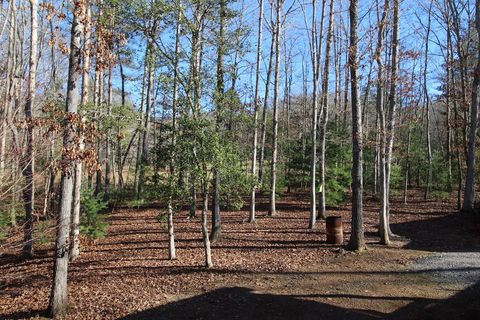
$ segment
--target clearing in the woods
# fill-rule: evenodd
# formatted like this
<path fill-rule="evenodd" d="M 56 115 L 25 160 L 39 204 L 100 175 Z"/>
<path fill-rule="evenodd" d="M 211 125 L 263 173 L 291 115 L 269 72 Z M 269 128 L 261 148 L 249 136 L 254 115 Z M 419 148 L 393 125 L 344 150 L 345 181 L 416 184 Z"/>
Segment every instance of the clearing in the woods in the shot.
<path fill-rule="evenodd" d="M 282 197 L 277 204 L 278 217 L 266 217 L 267 199 L 261 199 L 258 220 L 253 224 L 247 223 L 248 211 L 224 212 L 222 216 L 223 228 L 221 241 L 212 245 L 214 268 L 208 270 L 203 267 L 204 262 L 200 218 L 188 219 L 186 211 L 175 215 L 177 260 L 168 261 L 166 224 L 158 219 L 159 208 L 115 209 L 108 217 L 110 225 L 107 237 L 84 245 L 80 258 L 71 264 L 69 277 L 70 319 L 398 319 L 480 319 L 480 241 L 477 227 L 471 216 L 457 213 L 453 201 L 423 201 L 418 193 L 412 193 L 408 205 L 399 200 L 392 203 L 392 231 L 401 237 L 388 248 L 377 245 L 376 225 L 378 220 L 378 204 L 368 199 L 366 205 L 366 233 L 369 249 L 361 254 L 345 251 L 340 247 L 325 244 L 325 222 L 319 221 L 316 230 L 308 230 L 309 207 L 306 195 L 296 194 Z M 32 260 L 18 261 L 18 253 L 11 251 L 0 258 L 0 319 L 40 318 L 44 316 L 51 284 L 52 248 L 45 244 Z M 350 208 L 344 207 L 337 210 L 329 210 L 330 215 L 343 215 L 346 242 L 349 236 Z"/>

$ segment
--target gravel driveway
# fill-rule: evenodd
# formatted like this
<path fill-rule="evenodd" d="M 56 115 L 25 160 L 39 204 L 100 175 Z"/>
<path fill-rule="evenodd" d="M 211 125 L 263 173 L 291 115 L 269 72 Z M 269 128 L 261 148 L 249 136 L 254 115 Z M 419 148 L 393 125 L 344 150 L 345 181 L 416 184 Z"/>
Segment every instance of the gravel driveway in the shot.
<path fill-rule="evenodd" d="M 420 259 L 414 264 L 412 265 L 411 270 L 417 272 L 424 273 L 429 276 L 433 277 L 442 283 L 456 286 L 463 288 L 474 284 L 480 281 L 480 252 L 444 252 L 442 253 L 436 253 L 430 256 Z"/>

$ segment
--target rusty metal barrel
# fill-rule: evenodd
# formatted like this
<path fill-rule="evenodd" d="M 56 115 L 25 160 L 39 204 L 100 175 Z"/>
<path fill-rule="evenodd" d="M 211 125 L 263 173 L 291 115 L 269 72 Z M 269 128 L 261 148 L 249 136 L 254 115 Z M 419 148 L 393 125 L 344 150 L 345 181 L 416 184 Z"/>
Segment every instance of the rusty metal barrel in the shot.
<path fill-rule="evenodd" d="M 342 217 L 340 216 L 330 216 L 326 218 L 326 225 L 327 243 L 330 244 L 334 244 L 339 245 L 343 244 L 343 232 Z"/>

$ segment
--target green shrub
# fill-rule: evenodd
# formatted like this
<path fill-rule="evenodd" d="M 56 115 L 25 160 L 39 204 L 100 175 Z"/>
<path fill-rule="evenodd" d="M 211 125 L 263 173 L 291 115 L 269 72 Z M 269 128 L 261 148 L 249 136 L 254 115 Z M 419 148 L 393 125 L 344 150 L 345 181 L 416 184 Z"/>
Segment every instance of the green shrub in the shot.
<path fill-rule="evenodd" d="M 161 228 L 165 230 L 169 229 L 168 228 L 168 223 L 167 225 L 168 219 L 168 214 L 164 213 L 159 213 L 156 218 L 157 222 L 159 223 Z"/>
<path fill-rule="evenodd" d="M 100 238 L 106 235 L 108 225 L 104 217 L 101 213 L 101 211 L 107 208 L 108 204 L 107 202 L 103 200 L 103 194 L 93 195 L 90 191 L 86 190 L 82 192 L 81 199 L 81 215 L 80 232 L 88 237 L 93 238 Z"/>
<path fill-rule="evenodd" d="M 449 199 L 450 195 L 450 193 L 445 191 L 439 190 L 435 190 L 431 192 L 431 195 L 434 199 L 442 201 L 446 201 Z"/>
<path fill-rule="evenodd" d="M 346 200 L 348 191 L 350 187 L 351 183 L 351 177 L 350 168 L 347 166 L 338 166 L 340 167 L 327 168 L 325 178 L 326 176 L 326 205 L 331 206 L 338 206 Z"/>
<path fill-rule="evenodd" d="M 42 221 L 39 221 L 36 228 L 34 238 L 37 243 L 42 244 L 46 244 L 53 243 L 54 239 L 54 228 L 51 227 L 50 221 L 46 220 Z"/>
<path fill-rule="evenodd" d="M 2 211 L 0 211 L 0 241 L 2 241 L 6 239 L 10 226 L 10 219 L 8 215 Z"/>
<path fill-rule="evenodd" d="M 390 188 L 392 189 L 399 190 L 403 188 L 404 182 L 404 175 L 402 171 L 402 167 L 398 164 L 392 163 L 390 169 Z"/>

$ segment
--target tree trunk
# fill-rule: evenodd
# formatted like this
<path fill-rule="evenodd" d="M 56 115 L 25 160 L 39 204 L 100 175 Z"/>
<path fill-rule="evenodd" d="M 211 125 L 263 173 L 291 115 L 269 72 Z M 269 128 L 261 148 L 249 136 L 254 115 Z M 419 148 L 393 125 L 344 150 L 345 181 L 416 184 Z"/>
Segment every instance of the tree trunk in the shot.
<path fill-rule="evenodd" d="M 202 232 L 204 245 L 205 257 L 205 266 L 208 268 L 214 267 L 213 266 L 211 255 L 211 250 L 208 230 L 207 223 L 208 198 L 207 195 L 207 184 L 204 180 L 204 182 L 202 182 L 203 186 L 202 195 L 203 202 L 202 211 Z"/>
<path fill-rule="evenodd" d="M 121 141 L 123 138 L 120 131 L 120 126 L 118 126 L 117 135 L 117 152 L 116 156 L 117 164 L 116 162 L 117 167 L 117 171 L 119 187 L 123 189 L 125 183 L 123 175 L 122 154 L 122 145 Z M 123 66 L 119 55 L 118 57 L 120 74 L 121 78 L 121 101 L 122 109 L 124 109 L 126 105 L 126 97 L 125 86 L 126 78 L 124 73 Z"/>
<path fill-rule="evenodd" d="M 134 188 L 138 199 L 139 195 L 140 178 L 142 155 L 142 130 L 144 118 L 144 112 L 145 106 L 148 102 L 146 98 L 147 77 L 150 73 L 149 68 L 149 52 L 150 50 L 149 41 L 147 40 L 145 51 L 143 71 L 142 84 L 141 96 L 140 115 L 141 115 L 138 126 L 139 130 L 137 149 L 136 158 L 135 169 Z"/>
<path fill-rule="evenodd" d="M 22 252 L 25 257 L 31 257 L 33 253 L 34 196 L 34 163 L 35 159 L 33 145 L 34 147 L 34 128 L 32 111 L 35 98 L 36 86 L 37 59 L 37 54 L 38 22 L 37 18 L 38 4 L 37 0 L 30 0 L 31 25 L 29 71 L 28 86 L 28 92 L 25 107 L 25 119 L 27 126 L 27 131 L 26 152 L 24 157 L 23 174 L 25 178 L 26 185 L 23 191 L 23 195 L 25 204 L 24 244 Z"/>
<path fill-rule="evenodd" d="M 171 139 L 173 153 L 172 153 L 170 161 L 170 172 L 171 176 L 169 181 L 170 185 L 170 194 L 168 200 L 168 225 L 169 247 L 169 259 L 171 260 L 176 259 L 175 239 L 174 230 L 174 224 L 173 217 L 174 213 L 173 208 L 173 188 L 175 176 L 175 169 L 176 171 L 175 162 L 176 132 L 177 128 L 176 123 L 177 112 L 178 78 L 179 49 L 180 50 L 181 23 L 182 5 L 180 1 L 177 13 L 175 41 L 174 71 L 173 86 L 172 109 L 172 141 Z"/>
<path fill-rule="evenodd" d="M 57 223 L 57 231 L 55 251 L 54 270 L 52 288 L 49 305 L 50 314 L 55 318 L 62 318 L 67 314 L 68 300 L 67 282 L 68 274 L 69 248 L 70 219 L 71 217 L 73 184 L 72 165 L 69 159 L 71 150 L 75 148 L 75 139 L 72 125 L 65 123 L 64 128 L 64 145 L 62 155 L 62 166 L 61 199 Z M 74 7 L 73 20 L 71 30 L 71 36 L 69 66 L 67 93 L 66 104 L 67 117 L 64 121 L 71 122 L 70 118 L 75 118 L 79 103 L 78 81 L 81 75 L 80 70 L 82 52 L 81 47 L 81 41 L 84 30 L 83 21 L 84 23 L 85 5 L 84 1 L 79 1 Z"/>
<path fill-rule="evenodd" d="M 382 60 L 384 37 L 384 28 L 386 21 L 389 3 L 385 0 L 384 3 L 382 17 L 378 24 L 378 36 L 376 56 L 378 77 L 377 78 L 377 88 L 376 105 L 378 117 L 379 129 L 379 140 L 380 144 L 378 149 L 379 153 L 378 157 L 379 165 L 379 184 L 380 202 L 379 225 L 380 243 L 387 245 L 390 243 L 388 232 L 387 221 L 387 204 L 388 200 L 387 189 L 386 158 L 386 136 L 384 102 L 384 81 L 383 77 L 384 69 L 384 65 Z"/>
<path fill-rule="evenodd" d="M 425 201 L 429 196 L 431 186 L 432 174 L 432 148 L 431 144 L 430 123 L 430 99 L 428 89 L 427 79 L 428 63 L 429 44 L 429 40 L 431 25 L 431 20 L 432 2 L 429 9 L 428 16 L 427 32 L 425 42 L 425 54 L 423 79 L 424 85 L 424 98 L 426 109 L 426 119 L 427 157 L 428 170 L 427 183 L 425 188 L 424 197 Z"/>
<path fill-rule="evenodd" d="M 260 0 L 260 9 L 258 23 L 257 49 L 256 64 L 255 88 L 254 101 L 254 121 L 252 149 L 252 159 L 251 174 L 255 182 L 252 187 L 250 201 L 249 222 L 251 223 L 255 221 L 255 214 L 256 198 L 255 200 L 257 186 L 256 175 L 257 156 L 258 124 L 258 115 L 260 103 L 259 98 L 260 76 L 260 69 L 262 49 L 262 42 L 263 20 L 263 0 Z"/>
<path fill-rule="evenodd" d="M 10 25 L 8 39 L 7 62 L 7 70 L 5 80 L 5 94 L 3 110 L 0 110 L 2 117 L 0 136 L 0 178 L 3 178 L 6 164 L 6 141 L 10 123 L 11 121 L 12 100 L 14 84 L 15 71 L 17 63 L 16 50 L 16 45 L 15 36 L 17 32 L 16 13 L 17 15 L 16 2 L 12 0 L 11 4 Z M 6 15 L 5 19 L 7 19 Z"/>
<path fill-rule="evenodd" d="M 399 0 L 394 0 L 394 19 L 393 23 L 392 46 L 391 69 L 391 83 L 389 97 L 389 107 L 388 116 L 387 133 L 388 139 L 386 147 L 386 166 L 385 170 L 386 176 L 386 223 L 387 231 L 390 237 L 394 237 L 394 235 L 390 228 L 390 187 L 391 165 L 393 151 L 393 147 L 395 131 L 395 126 L 397 103 L 397 88 L 399 64 L 399 32 L 400 10 L 400 4 Z"/>
<path fill-rule="evenodd" d="M 473 211 L 474 207 L 475 183 L 475 179 L 476 161 L 475 157 L 477 137 L 478 115 L 478 89 L 480 81 L 480 45 L 477 45 L 477 58 L 472 85 L 471 102 L 471 113 L 470 130 L 468 146 L 467 173 L 465 184 L 463 211 L 469 212 Z M 475 17 L 475 23 L 477 34 L 480 34 L 480 0 L 476 0 L 475 5 L 476 12 Z"/>
<path fill-rule="evenodd" d="M 276 56 L 275 69 L 274 88 L 273 111 L 273 116 L 272 145 L 273 143 L 272 150 L 271 177 L 270 186 L 270 203 L 268 215 L 272 216 L 276 215 L 276 199 L 277 167 L 277 156 L 278 150 L 277 143 L 278 135 L 278 115 L 279 93 L 280 69 L 280 59 L 281 55 L 280 48 L 280 39 L 281 25 L 283 0 L 277 0 L 276 10 L 275 39 L 275 50 Z"/>
<path fill-rule="evenodd" d="M 107 129 L 107 134 L 105 144 L 105 175 L 104 182 L 105 180 L 104 197 L 104 201 L 109 201 L 110 197 L 111 181 L 111 164 L 110 160 L 111 156 L 111 141 L 110 137 L 111 135 L 111 131 Z M 113 93 L 112 78 L 112 68 L 110 65 L 109 69 L 108 80 L 108 87 L 107 116 L 110 120 L 112 113 L 111 115 L 112 109 L 112 98 Z"/>
<path fill-rule="evenodd" d="M 82 171 L 82 163 L 80 159 L 75 162 L 75 170 L 73 198 L 72 225 L 72 232 L 70 259 L 72 261 L 78 257 L 80 253 L 80 248 L 79 250 L 80 242 L 79 235 L 81 195 Z M 80 104 L 85 106 L 88 102 L 89 96 L 89 87 L 90 55 L 91 31 L 90 32 L 91 18 L 91 11 L 90 0 L 85 1 L 86 10 L 84 39 L 82 83 Z M 80 151 L 83 151 L 84 147 L 83 137 L 80 137 Z"/>
<path fill-rule="evenodd" d="M 349 242 L 349 249 L 359 251 L 363 251 L 365 247 L 363 219 L 363 175 L 362 168 L 363 154 L 362 156 L 363 141 L 361 115 L 361 109 L 359 96 L 358 69 L 358 0 L 351 0 L 349 9 L 350 19 L 350 39 L 349 58 L 351 89 L 352 121 L 352 151 L 353 156 L 352 177 L 352 227 L 351 236 Z"/>
<path fill-rule="evenodd" d="M 322 89 L 322 95 L 323 99 L 322 106 L 323 110 L 321 113 L 322 115 L 320 121 L 320 155 L 319 160 L 320 166 L 319 170 L 321 190 L 319 208 L 319 218 L 326 219 L 326 194 L 325 171 L 325 162 L 326 134 L 328 118 L 329 88 L 330 62 L 330 56 L 334 27 L 334 1 L 330 0 L 330 8 L 329 25 L 327 33 L 327 38 L 325 60 Z"/>
<path fill-rule="evenodd" d="M 266 137 L 267 123 L 268 117 L 267 113 L 270 90 L 271 79 L 271 75 L 273 67 L 273 62 L 275 50 L 275 41 L 276 37 L 275 34 L 276 30 L 273 28 L 272 32 L 270 48 L 269 59 L 266 78 L 264 99 L 263 104 L 263 111 L 261 133 L 261 144 L 260 148 L 259 171 L 259 184 L 261 188 L 263 186 L 264 170 L 265 149 Z M 273 17 L 273 1 L 271 1 L 270 16 Z"/>
<path fill-rule="evenodd" d="M 225 44 L 225 34 L 227 14 L 227 5 L 226 0 L 219 0 L 219 12 L 220 16 L 218 37 L 217 42 L 217 73 L 216 102 L 216 133 L 221 137 L 221 128 L 225 110 L 224 66 Z M 221 227 L 220 204 L 220 177 L 221 173 L 218 165 L 213 168 L 214 178 L 214 187 L 212 221 L 212 230 L 210 236 L 210 241 L 215 242 L 221 238 Z"/>
<path fill-rule="evenodd" d="M 141 137 L 141 143 L 140 164 L 138 180 L 137 193 L 137 197 L 142 193 L 145 181 L 145 170 L 148 163 L 148 138 L 150 127 L 150 119 L 152 103 L 152 94 L 154 85 L 155 69 L 155 60 L 154 49 L 153 51 L 151 40 L 149 40 L 148 45 L 150 47 L 149 51 L 148 60 L 148 77 L 146 93 L 145 110 L 143 122 L 143 129 Z M 153 32 L 156 33 L 155 29 Z"/>

